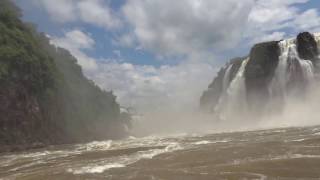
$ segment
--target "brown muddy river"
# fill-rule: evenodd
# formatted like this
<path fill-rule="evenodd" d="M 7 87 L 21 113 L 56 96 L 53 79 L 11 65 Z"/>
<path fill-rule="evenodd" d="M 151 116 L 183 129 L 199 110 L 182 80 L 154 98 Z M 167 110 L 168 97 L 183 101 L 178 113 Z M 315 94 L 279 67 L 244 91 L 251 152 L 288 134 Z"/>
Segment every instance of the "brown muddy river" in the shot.
<path fill-rule="evenodd" d="M 320 127 L 305 127 L 303 128 L 290 128 L 254 131 L 212 134 L 196 134 L 188 135 L 184 134 L 173 136 L 152 136 L 141 138 L 130 138 L 119 141 L 106 141 L 64 146 L 55 146 L 40 150 L 13 154 L 0 154 L 0 179 L 7 180 L 15 179 L 38 180 L 47 179 L 59 180 L 86 179 L 90 180 L 99 179 L 122 180 L 201 180 L 226 179 L 320 179 Z"/>

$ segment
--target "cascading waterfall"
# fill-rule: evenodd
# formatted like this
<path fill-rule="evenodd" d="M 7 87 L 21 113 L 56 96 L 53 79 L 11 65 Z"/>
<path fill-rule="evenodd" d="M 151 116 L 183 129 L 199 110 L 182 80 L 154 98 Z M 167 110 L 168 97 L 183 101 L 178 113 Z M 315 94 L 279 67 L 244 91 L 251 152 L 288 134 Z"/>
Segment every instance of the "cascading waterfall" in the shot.
<path fill-rule="evenodd" d="M 287 39 L 289 40 L 284 40 L 279 42 L 280 52 L 279 61 L 272 81 L 269 87 L 269 90 L 271 97 L 277 97 L 281 96 L 285 99 L 286 99 L 288 95 L 288 91 L 287 86 L 290 80 L 290 76 L 297 72 L 293 71 L 297 68 L 293 67 L 297 65 L 296 64 L 292 62 L 297 61 L 302 71 L 303 79 L 308 82 L 312 82 L 314 77 L 314 70 L 313 63 L 309 60 L 305 60 L 300 58 L 297 51 L 296 43 L 295 39 Z"/>
<path fill-rule="evenodd" d="M 297 40 L 294 38 L 291 39 L 283 40 L 278 43 L 280 50 L 279 60 L 271 81 L 268 86 L 269 99 L 265 107 L 264 112 L 278 112 L 279 109 L 296 98 L 299 100 L 304 94 L 308 93 L 309 87 L 314 84 L 315 76 L 314 63 L 310 60 L 300 58 L 297 48 Z M 221 85 L 223 90 L 218 102 L 213 111 L 218 115 L 221 120 L 228 120 L 236 116 L 238 117 L 247 117 L 248 113 L 247 95 L 244 72 L 245 72 L 246 66 L 250 59 L 246 58 L 242 63 L 236 75 L 230 82 L 231 71 L 233 63 L 226 67 L 226 71 L 224 75 L 222 84 Z M 314 35 L 314 36 L 317 43 L 320 52 L 320 32 Z"/>
<path fill-rule="evenodd" d="M 299 63 L 302 69 L 303 75 L 305 79 L 309 82 L 312 82 L 314 78 L 314 68 L 313 63 L 309 60 L 298 60 Z"/>
<path fill-rule="evenodd" d="M 318 45 L 318 49 L 320 49 L 320 32 L 318 33 L 314 33 L 314 36 L 316 41 Z"/>
<path fill-rule="evenodd" d="M 287 72 L 288 68 L 288 58 L 292 56 L 290 56 L 290 51 L 292 48 L 292 44 L 294 44 L 294 39 L 287 39 L 289 40 L 284 40 L 279 42 L 280 53 L 279 60 L 273 79 L 269 87 L 269 92 L 271 96 L 275 96 L 280 95 L 284 97 L 286 97 L 286 88 L 288 80 L 288 76 Z"/>
<path fill-rule="evenodd" d="M 222 85 L 223 89 L 223 91 L 224 93 L 227 89 L 229 85 L 230 81 L 231 70 L 233 65 L 234 64 L 230 64 L 226 69 L 225 74 L 223 80 L 223 87 Z"/>
<path fill-rule="evenodd" d="M 222 108 L 224 103 L 226 102 L 227 90 L 230 84 L 230 79 L 231 71 L 233 64 L 228 65 L 225 69 L 226 69 L 223 77 L 222 86 L 222 93 L 219 99 L 218 103 L 214 108 L 214 112 L 220 112 Z"/>
<path fill-rule="evenodd" d="M 246 58 L 242 63 L 236 75 L 232 81 L 231 81 L 221 97 L 220 97 L 218 105 L 215 108 L 215 112 L 218 112 L 221 120 L 225 120 L 230 118 L 233 114 L 237 113 L 239 115 L 244 113 L 246 108 L 246 95 L 245 78 L 244 76 L 245 68 L 250 58 Z M 230 74 L 231 65 L 230 65 L 227 70 L 225 75 L 224 78 L 229 80 Z"/>
<path fill-rule="evenodd" d="M 319 55 L 318 56 L 319 60 L 320 58 L 320 31 L 319 33 L 315 33 L 314 36 L 317 43 Z"/>

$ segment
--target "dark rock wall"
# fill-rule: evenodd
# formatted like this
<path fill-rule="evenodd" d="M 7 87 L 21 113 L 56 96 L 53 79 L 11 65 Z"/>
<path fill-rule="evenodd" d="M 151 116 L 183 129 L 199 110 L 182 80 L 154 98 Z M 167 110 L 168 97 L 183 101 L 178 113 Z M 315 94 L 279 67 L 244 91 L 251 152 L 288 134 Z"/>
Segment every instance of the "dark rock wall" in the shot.
<path fill-rule="evenodd" d="M 268 99 L 269 92 L 268 90 L 268 86 L 273 77 L 274 73 L 279 61 L 280 50 L 277 41 L 268 42 L 257 44 L 251 49 L 250 55 L 250 59 L 246 67 L 245 74 L 245 79 L 247 94 L 247 99 L 249 108 L 255 112 L 257 112 L 257 109 L 262 109 Z"/>
<path fill-rule="evenodd" d="M 318 54 L 318 49 L 317 44 L 313 36 L 313 35 L 308 32 L 304 32 L 297 35 L 297 50 L 299 54 L 300 58 L 309 60 L 313 61 L 317 60 Z"/>

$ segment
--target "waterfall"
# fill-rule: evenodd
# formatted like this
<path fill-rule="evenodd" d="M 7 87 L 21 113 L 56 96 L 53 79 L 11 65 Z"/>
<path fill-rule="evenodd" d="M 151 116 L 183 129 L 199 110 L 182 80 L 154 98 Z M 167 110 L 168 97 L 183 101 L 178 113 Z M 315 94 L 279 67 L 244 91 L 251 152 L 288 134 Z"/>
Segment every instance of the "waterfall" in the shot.
<path fill-rule="evenodd" d="M 309 60 L 301 60 L 299 59 L 298 61 L 302 69 L 303 75 L 305 80 L 307 80 L 309 82 L 313 81 L 314 77 L 314 70 L 313 63 Z"/>
<path fill-rule="evenodd" d="M 314 33 L 314 36 L 318 46 L 318 49 L 320 49 L 320 32 L 316 33 Z"/>
<path fill-rule="evenodd" d="M 287 39 L 289 40 L 284 40 L 279 42 L 280 52 L 279 60 L 273 79 L 270 84 L 269 87 L 269 91 L 271 98 L 274 98 L 281 97 L 286 101 L 288 95 L 288 91 L 287 86 L 290 80 L 290 77 L 295 74 L 297 69 L 297 65 L 300 66 L 302 73 L 303 79 L 308 83 L 312 82 L 314 78 L 314 68 L 313 63 L 309 60 L 301 59 L 298 54 L 296 44 L 296 40 L 294 39 Z M 296 61 L 299 63 L 294 63 Z"/>
<path fill-rule="evenodd" d="M 267 103 L 264 110 L 266 112 L 279 112 L 283 106 L 289 103 L 296 98 L 303 98 L 304 94 L 308 93 L 309 86 L 313 84 L 315 77 L 315 72 L 313 62 L 310 60 L 300 58 L 297 48 L 296 39 L 292 37 L 292 39 L 283 40 L 278 43 L 280 50 L 279 60 L 273 76 L 268 86 L 269 98 L 267 102 L 261 102 L 263 103 Z M 232 65 L 227 66 L 223 79 L 222 85 L 222 93 L 217 104 L 214 108 L 214 112 L 218 115 L 221 120 L 229 120 L 235 117 L 239 118 L 240 117 L 244 118 L 249 115 L 247 103 L 247 95 L 244 72 L 245 72 L 246 66 L 250 59 L 246 58 L 242 63 L 234 78 L 230 81 Z M 314 36 L 320 49 L 320 33 L 314 35 Z"/>
<path fill-rule="evenodd" d="M 245 79 L 244 75 L 246 64 L 248 63 L 249 59 L 250 58 L 246 58 L 242 63 L 236 75 L 229 85 L 229 86 L 223 94 L 219 100 L 219 102 L 215 109 L 215 112 L 219 113 L 220 119 L 224 120 L 232 118 L 232 115 L 237 114 L 237 115 L 244 114 L 246 107 L 246 94 Z M 230 76 L 229 72 L 224 76 Z M 229 65 L 229 68 L 231 69 Z"/>
<path fill-rule="evenodd" d="M 222 89 L 223 91 L 221 92 L 225 92 L 227 89 L 229 85 L 230 81 L 230 77 L 231 71 L 233 64 L 232 64 L 230 65 L 226 68 L 226 69 L 223 80 L 223 87 L 222 85 L 223 89 Z"/>
<path fill-rule="evenodd" d="M 289 77 L 287 71 L 288 73 L 288 59 L 290 56 L 290 50 L 293 48 L 291 48 L 294 43 L 294 40 L 292 39 L 287 39 L 289 40 L 284 40 L 279 42 L 280 53 L 279 60 L 273 79 L 270 86 L 269 87 L 269 93 L 273 96 L 282 95 L 280 96 L 286 97 L 286 89 L 288 78 Z"/>
<path fill-rule="evenodd" d="M 317 43 L 319 55 L 318 56 L 319 60 L 320 58 L 320 32 L 316 33 L 314 33 L 314 36 Z"/>

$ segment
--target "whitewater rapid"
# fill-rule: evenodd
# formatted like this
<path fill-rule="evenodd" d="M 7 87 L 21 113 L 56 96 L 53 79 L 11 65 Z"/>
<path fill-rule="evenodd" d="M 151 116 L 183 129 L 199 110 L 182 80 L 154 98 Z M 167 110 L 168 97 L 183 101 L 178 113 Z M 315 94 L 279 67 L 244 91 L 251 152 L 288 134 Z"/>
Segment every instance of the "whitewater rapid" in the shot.
<path fill-rule="evenodd" d="M 111 179 L 119 180 L 140 179 L 153 179 L 157 180 L 164 179 L 170 180 L 183 179 L 231 179 L 247 179 L 298 178 L 302 179 L 320 177 L 320 140 L 320 127 L 287 128 L 211 134 L 185 134 L 166 136 L 150 136 L 142 138 L 131 138 L 115 141 L 98 141 L 82 144 L 58 146 L 54 146 L 42 149 L 19 153 L 5 154 L 0 155 L 0 179 L 6 180 L 21 179 Z M 309 166 L 303 169 L 302 166 Z"/>

